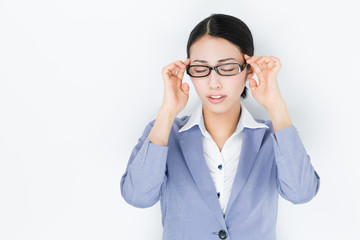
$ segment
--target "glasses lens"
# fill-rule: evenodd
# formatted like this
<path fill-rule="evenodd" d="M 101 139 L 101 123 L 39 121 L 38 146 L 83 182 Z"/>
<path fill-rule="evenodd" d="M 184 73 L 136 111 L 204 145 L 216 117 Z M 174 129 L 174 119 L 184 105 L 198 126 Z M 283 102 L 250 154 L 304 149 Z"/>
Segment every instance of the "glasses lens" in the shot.
<path fill-rule="evenodd" d="M 198 77 L 204 76 L 208 74 L 209 73 L 209 69 L 207 67 L 201 66 L 190 66 L 189 68 L 189 72 L 191 76 Z"/>
<path fill-rule="evenodd" d="M 223 65 L 218 67 L 218 70 L 221 75 L 226 75 L 224 76 L 228 75 L 231 76 L 229 75 L 234 75 L 240 72 L 241 70 L 238 64 L 232 63 L 228 63 L 230 64 Z"/>

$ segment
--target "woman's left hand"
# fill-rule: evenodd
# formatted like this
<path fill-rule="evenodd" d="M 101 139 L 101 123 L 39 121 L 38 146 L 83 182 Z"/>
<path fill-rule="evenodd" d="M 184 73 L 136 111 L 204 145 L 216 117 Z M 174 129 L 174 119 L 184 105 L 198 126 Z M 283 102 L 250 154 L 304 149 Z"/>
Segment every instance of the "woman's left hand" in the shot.
<path fill-rule="evenodd" d="M 247 78 L 251 92 L 253 96 L 257 102 L 268 110 L 274 107 L 279 104 L 283 104 L 284 101 L 281 95 L 279 87 L 277 81 L 277 75 L 281 67 L 280 59 L 272 56 L 250 56 L 244 54 L 244 56 L 246 63 L 250 64 L 253 71 L 253 73 L 249 74 Z M 259 84 L 257 84 L 256 80 L 252 78 L 254 73 L 255 72 L 259 80 Z"/>

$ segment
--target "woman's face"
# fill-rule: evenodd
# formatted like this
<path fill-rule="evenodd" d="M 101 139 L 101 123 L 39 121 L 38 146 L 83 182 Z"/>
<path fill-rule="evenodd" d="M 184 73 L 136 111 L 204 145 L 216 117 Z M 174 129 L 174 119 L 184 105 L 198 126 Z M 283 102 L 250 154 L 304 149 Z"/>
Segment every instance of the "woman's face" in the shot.
<path fill-rule="evenodd" d="M 219 76 L 213 69 L 208 77 L 196 78 L 191 77 L 191 79 L 198 95 L 203 103 L 204 110 L 216 113 L 224 113 L 235 110 L 236 108 L 240 109 L 240 98 L 245 86 L 246 79 L 245 78 L 246 71 L 244 70 L 234 76 Z M 206 35 L 194 42 L 190 48 L 190 58 L 191 60 L 190 65 L 204 65 L 212 67 L 227 63 L 239 63 L 240 65 L 244 65 L 245 61 L 243 54 L 234 44 L 222 38 L 217 38 Z M 224 95 L 225 97 L 221 103 L 212 103 L 210 100 L 210 95 Z M 233 59 L 220 62 L 217 61 L 229 58 L 233 58 Z"/>

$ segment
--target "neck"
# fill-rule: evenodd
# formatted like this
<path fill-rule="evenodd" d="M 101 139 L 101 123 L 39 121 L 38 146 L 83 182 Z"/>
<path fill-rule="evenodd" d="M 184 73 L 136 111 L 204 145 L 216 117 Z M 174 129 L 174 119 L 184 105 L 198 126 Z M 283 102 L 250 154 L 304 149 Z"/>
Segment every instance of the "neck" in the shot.
<path fill-rule="evenodd" d="M 203 107 L 203 112 L 204 124 L 206 129 L 213 138 L 222 139 L 228 139 L 236 130 L 237 125 L 241 115 L 241 106 L 239 101 L 239 105 L 235 105 L 232 109 L 227 112 L 223 113 L 216 113 L 208 111 L 207 109 Z"/>

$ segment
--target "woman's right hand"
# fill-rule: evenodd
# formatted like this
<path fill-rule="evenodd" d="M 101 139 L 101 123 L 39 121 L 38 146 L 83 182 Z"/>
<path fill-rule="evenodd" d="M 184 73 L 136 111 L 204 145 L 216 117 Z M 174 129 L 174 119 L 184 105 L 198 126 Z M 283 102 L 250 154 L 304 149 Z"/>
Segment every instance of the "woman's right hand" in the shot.
<path fill-rule="evenodd" d="M 176 115 L 182 110 L 184 109 L 188 101 L 189 97 L 189 85 L 186 83 L 182 83 L 182 80 L 187 67 L 190 63 L 190 58 L 189 58 L 183 62 L 180 60 L 166 66 L 162 70 L 162 75 L 164 82 L 164 93 L 163 102 L 161 108 L 174 113 Z"/>

